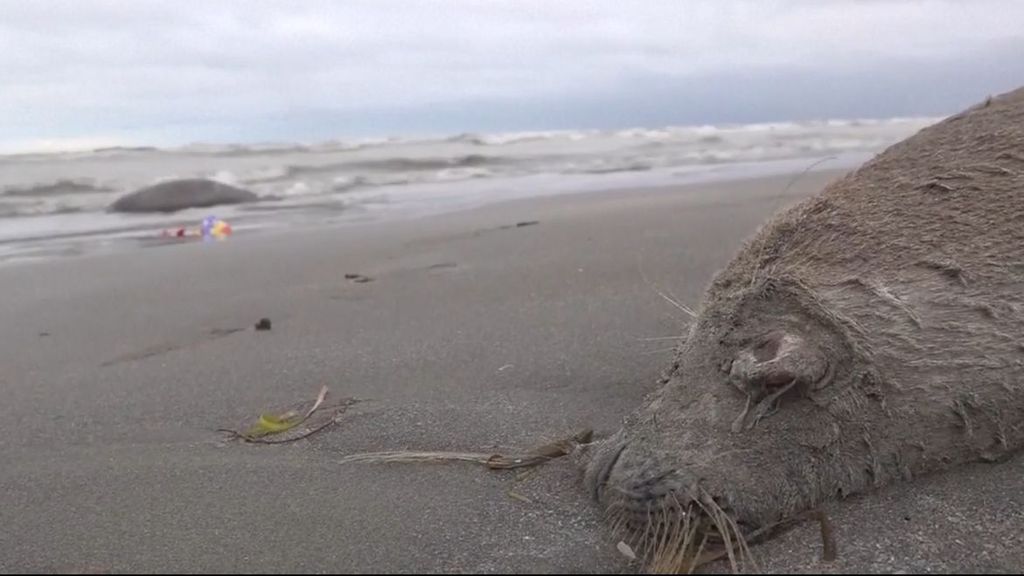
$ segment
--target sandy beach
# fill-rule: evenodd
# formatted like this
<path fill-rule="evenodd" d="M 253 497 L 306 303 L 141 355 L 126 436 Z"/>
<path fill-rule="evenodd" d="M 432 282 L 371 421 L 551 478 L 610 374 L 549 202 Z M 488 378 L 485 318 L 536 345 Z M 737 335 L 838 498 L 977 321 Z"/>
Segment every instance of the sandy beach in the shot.
<path fill-rule="evenodd" d="M 238 234 L 223 243 L 190 243 L 0 267 L 0 390 L 0 523 L 0 572 L 415 572 L 636 572 L 618 551 L 567 460 L 548 464 L 527 478 L 464 464 L 340 465 L 343 455 L 397 449 L 503 452 L 527 448 L 587 428 L 606 434 L 654 388 L 687 318 L 658 294 L 659 290 L 694 308 L 711 277 L 768 215 L 818 191 L 839 172 L 809 173 L 780 197 L 792 176 L 518 200 L 440 216 L 309 230 Z M 968 468 L 830 507 L 839 547 L 839 561 L 822 565 L 817 527 L 805 524 L 753 550 L 766 571 L 1018 571 L 1024 567 L 1019 459 L 1007 463 Z M 313 397 L 322 384 L 337 398 L 359 398 L 337 426 L 307 441 L 281 446 L 228 444 L 215 429 L 254 419 L 259 413 Z M 270 332 L 252 329 L 263 316 L 273 321 Z"/>

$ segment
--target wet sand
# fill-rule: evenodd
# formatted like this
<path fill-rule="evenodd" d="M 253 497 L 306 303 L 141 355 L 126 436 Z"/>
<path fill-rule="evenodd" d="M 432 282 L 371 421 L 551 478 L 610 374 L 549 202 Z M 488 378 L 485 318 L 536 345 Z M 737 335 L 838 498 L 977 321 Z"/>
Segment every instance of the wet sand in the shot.
<path fill-rule="evenodd" d="M 495 451 L 524 449 L 589 427 L 605 434 L 650 391 L 671 357 L 672 337 L 683 334 L 685 317 L 657 294 L 656 288 L 695 308 L 708 281 L 770 213 L 819 190 L 836 172 L 806 175 L 780 199 L 789 177 L 670 188 L 619 191 L 516 201 L 443 216 L 313 231 L 237 235 L 224 243 L 180 245 L 0 267 L 0 390 L 0 522 L 0 572 L 189 572 L 634 572 L 618 553 L 567 462 L 553 462 L 527 478 L 463 464 L 339 465 L 340 457 L 356 452 L 401 449 Z M 979 466 L 838 504 L 830 509 L 839 542 L 839 562 L 821 566 L 816 528 L 804 525 L 755 550 L 764 568 L 775 571 L 1019 571 L 1024 565 L 1019 461 Z M 267 410 L 312 398 L 323 384 L 335 398 L 359 398 L 338 426 L 308 441 L 274 447 L 226 444 L 215 428 L 240 425 Z M 273 320 L 269 332 L 252 328 L 263 317 Z"/>

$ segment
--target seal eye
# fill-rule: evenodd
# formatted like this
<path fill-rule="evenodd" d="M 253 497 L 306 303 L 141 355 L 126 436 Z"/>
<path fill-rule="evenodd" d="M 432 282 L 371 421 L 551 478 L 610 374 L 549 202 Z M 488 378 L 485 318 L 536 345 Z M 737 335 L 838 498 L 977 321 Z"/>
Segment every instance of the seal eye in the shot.
<path fill-rule="evenodd" d="M 753 348 L 752 353 L 758 362 L 765 362 L 774 359 L 778 354 L 784 335 L 782 332 L 772 332 L 762 337 Z"/>
<path fill-rule="evenodd" d="M 803 390 L 809 385 L 818 382 L 827 369 L 827 363 L 818 349 L 800 335 L 777 331 L 773 331 L 754 341 L 737 355 L 730 368 L 730 380 L 741 389 L 756 398 L 772 395 L 778 391 L 794 389 Z"/>
<path fill-rule="evenodd" d="M 787 370 L 783 370 L 764 372 L 755 383 L 761 388 L 769 392 L 782 388 L 792 383 L 797 377 Z"/>

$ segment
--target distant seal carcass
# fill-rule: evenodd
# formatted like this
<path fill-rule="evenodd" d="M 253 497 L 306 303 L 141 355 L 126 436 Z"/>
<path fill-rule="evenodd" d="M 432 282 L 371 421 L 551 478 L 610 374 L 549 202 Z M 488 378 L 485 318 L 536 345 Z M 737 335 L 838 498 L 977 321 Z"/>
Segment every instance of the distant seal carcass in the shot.
<path fill-rule="evenodd" d="M 174 212 L 189 208 L 209 207 L 219 205 L 244 203 L 257 201 L 259 197 L 252 192 L 208 179 L 186 179 L 164 182 L 135 191 L 118 199 L 110 206 L 110 210 L 116 212 L 137 213 Z"/>

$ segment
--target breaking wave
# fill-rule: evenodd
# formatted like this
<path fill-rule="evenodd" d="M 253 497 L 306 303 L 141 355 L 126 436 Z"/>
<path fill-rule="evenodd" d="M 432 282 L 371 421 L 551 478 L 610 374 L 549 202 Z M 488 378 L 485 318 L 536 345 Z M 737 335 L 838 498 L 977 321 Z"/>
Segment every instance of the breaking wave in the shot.
<path fill-rule="evenodd" d="M 91 194 L 109 192 L 109 188 L 95 185 L 92 181 L 58 180 L 51 183 L 43 183 L 32 185 L 7 187 L 0 191 L 0 196 L 17 197 L 28 197 L 32 198 L 60 196 L 80 194 Z"/>

